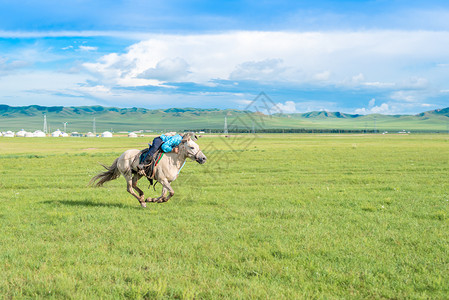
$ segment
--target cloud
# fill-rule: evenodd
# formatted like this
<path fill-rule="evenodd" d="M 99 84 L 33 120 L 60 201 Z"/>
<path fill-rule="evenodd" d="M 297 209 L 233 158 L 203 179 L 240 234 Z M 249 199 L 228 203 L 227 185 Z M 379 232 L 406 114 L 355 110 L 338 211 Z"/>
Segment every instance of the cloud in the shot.
<path fill-rule="evenodd" d="M 94 51 L 98 50 L 98 47 L 89 46 L 85 46 L 81 45 L 77 48 L 81 51 Z"/>
<path fill-rule="evenodd" d="M 317 80 L 318 81 L 326 81 L 330 78 L 331 72 L 329 71 L 324 71 L 319 73 L 318 73 L 314 75 L 313 74 L 313 79 Z"/>
<path fill-rule="evenodd" d="M 373 106 L 367 109 L 368 108 L 364 108 L 356 109 L 355 112 L 357 114 L 364 114 L 362 115 L 369 114 L 391 114 L 390 106 L 386 103 L 383 103 L 379 106 Z"/>
<path fill-rule="evenodd" d="M 414 89 L 424 89 L 428 87 L 429 86 L 429 82 L 427 78 L 413 76 L 413 77 L 407 79 L 403 81 L 399 84 L 401 88 Z"/>
<path fill-rule="evenodd" d="M 0 57 L 0 75 L 3 74 L 8 74 L 12 72 L 13 71 L 26 67 L 30 65 L 30 63 L 25 61 L 19 60 L 12 60 L 4 57 Z"/>
<path fill-rule="evenodd" d="M 364 81 L 365 80 L 365 76 L 361 73 L 358 74 L 354 76 L 353 76 L 351 81 L 354 83 L 356 83 L 356 84 Z"/>
<path fill-rule="evenodd" d="M 21 49 L 0 62 L 0 70 L 11 72 L 16 62 L 29 61 L 47 69 L 62 64 L 80 79 L 67 85 L 57 85 L 52 90 L 46 83 L 43 89 L 64 95 L 84 95 L 88 99 L 96 99 L 124 105 L 131 102 L 144 103 L 145 96 L 156 99 L 158 95 L 164 95 L 164 99 L 172 98 L 184 103 L 180 95 L 188 95 L 189 99 L 215 101 L 217 108 L 233 104 L 240 99 L 251 99 L 261 91 L 267 92 L 276 102 L 288 100 L 293 103 L 281 102 L 286 111 L 305 111 L 325 109 L 335 111 L 353 111 L 361 108 L 360 99 L 379 99 L 366 107 L 364 111 L 398 111 L 407 104 L 410 110 L 419 107 L 425 101 L 441 106 L 448 101 L 443 95 L 447 87 L 447 73 L 441 68 L 436 67 L 436 63 L 447 63 L 449 59 L 449 32 L 411 31 L 382 31 L 279 32 L 240 31 L 206 34 L 146 34 L 144 40 L 94 59 L 96 47 L 82 46 L 87 48 L 83 51 L 74 44 L 78 51 L 63 51 L 65 40 L 51 50 L 42 41 L 27 49 Z M 23 86 L 17 85 L 17 90 L 38 91 L 32 82 L 24 78 L 19 80 Z M 46 77 L 50 82 L 61 73 L 56 71 Z M 78 60 L 71 65 L 67 62 L 70 54 Z M 163 103 L 166 107 L 173 101 Z M 197 101 L 199 107 L 205 102 Z"/>
<path fill-rule="evenodd" d="M 404 102 L 402 101 L 409 102 L 417 102 L 421 100 L 421 95 L 416 92 L 417 91 L 409 90 L 400 90 L 392 93 L 391 92 L 390 98 L 394 100 Z"/>
<path fill-rule="evenodd" d="M 362 115 L 369 114 L 390 114 L 392 113 L 391 108 L 388 103 L 383 103 L 379 106 L 375 106 L 376 100 L 377 99 L 373 98 L 369 101 L 368 106 L 368 108 L 359 108 L 354 111 L 357 114 L 364 114 Z"/>
<path fill-rule="evenodd" d="M 266 59 L 261 61 L 250 61 L 244 62 L 236 66 L 235 70 L 230 73 L 229 78 L 231 80 L 276 80 L 276 78 L 280 78 L 280 76 L 286 68 L 281 64 L 283 63 L 282 59 Z"/>
<path fill-rule="evenodd" d="M 0 30 L 0 38 L 41 38 L 72 37 L 110 37 L 123 39 L 130 40 L 142 40 L 147 39 L 153 35 L 148 33 L 143 32 L 123 31 L 118 31 L 108 30 L 110 31 L 91 30 L 65 31 L 67 30 L 47 31 L 10 31 Z"/>
<path fill-rule="evenodd" d="M 276 105 L 279 111 L 286 114 L 293 113 L 297 113 L 296 106 L 295 102 L 291 101 L 287 101 L 284 103 L 277 103 Z"/>
<path fill-rule="evenodd" d="M 381 82 L 363 82 L 362 85 L 370 87 L 383 88 L 390 88 L 395 86 L 395 83 Z"/>
<path fill-rule="evenodd" d="M 139 78 L 156 79 L 162 81 L 170 81 L 179 80 L 186 77 L 189 73 L 189 64 L 183 59 L 178 57 L 176 58 L 167 58 L 162 60 L 158 62 L 154 68 L 150 68 L 138 75 Z"/>
<path fill-rule="evenodd" d="M 279 82 L 289 84 L 313 84 L 325 81 L 336 86 L 350 85 L 365 88 L 391 89 L 404 83 L 404 78 L 421 78 L 410 69 L 417 63 L 423 64 L 432 63 L 436 60 L 444 61 L 449 59 L 449 32 L 402 31 L 322 32 L 258 32 L 238 31 L 217 34 L 169 35 L 153 35 L 150 39 L 131 45 L 125 53 L 113 53 L 106 55 L 95 62 L 85 64 L 86 68 L 99 76 L 111 79 L 118 84 L 131 86 L 152 85 L 160 86 L 167 81 L 182 81 L 206 84 L 216 80 L 247 80 Z M 416 82 L 411 84 L 424 86 L 424 82 Z M 178 70 L 183 76 L 175 76 Z"/>

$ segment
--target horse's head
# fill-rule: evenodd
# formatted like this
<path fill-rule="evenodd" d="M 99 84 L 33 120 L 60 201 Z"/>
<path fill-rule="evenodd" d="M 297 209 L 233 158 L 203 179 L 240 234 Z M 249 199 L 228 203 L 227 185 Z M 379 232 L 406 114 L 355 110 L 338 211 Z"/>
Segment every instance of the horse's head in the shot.
<path fill-rule="evenodd" d="M 186 156 L 193 160 L 197 161 L 198 163 L 203 164 L 205 163 L 207 158 L 206 157 L 202 152 L 199 147 L 199 146 L 195 141 L 197 140 L 197 136 L 192 133 L 187 133 L 185 134 L 184 134 L 183 138 L 180 144 L 180 150 L 184 151 Z"/>

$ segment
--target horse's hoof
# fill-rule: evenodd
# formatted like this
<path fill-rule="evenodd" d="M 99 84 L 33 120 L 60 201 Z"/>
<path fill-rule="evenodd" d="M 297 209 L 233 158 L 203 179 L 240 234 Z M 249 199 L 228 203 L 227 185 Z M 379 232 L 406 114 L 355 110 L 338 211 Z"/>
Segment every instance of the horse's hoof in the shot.
<path fill-rule="evenodd" d="M 142 208 L 146 208 L 147 207 L 145 202 L 140 202 Z"/>

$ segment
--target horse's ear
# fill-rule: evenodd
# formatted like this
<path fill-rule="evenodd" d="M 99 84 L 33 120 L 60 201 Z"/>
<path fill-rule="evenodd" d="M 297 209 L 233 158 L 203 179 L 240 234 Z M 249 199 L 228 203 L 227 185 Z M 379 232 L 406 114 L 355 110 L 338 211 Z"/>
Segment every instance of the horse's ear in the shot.
<path fill-rule="evenodd" d="M 182 139 L 181 143 L 185 143 L 189 141 L 190 139 L 190 135 L 187 133 L 188 134 L 184 134 Z"/>
<path fill-rule="evenodd" d="M 194 134 L 193 135 L 192 139 L 195 141 L 199 140 L 198 139 L 198 136 Z"/>

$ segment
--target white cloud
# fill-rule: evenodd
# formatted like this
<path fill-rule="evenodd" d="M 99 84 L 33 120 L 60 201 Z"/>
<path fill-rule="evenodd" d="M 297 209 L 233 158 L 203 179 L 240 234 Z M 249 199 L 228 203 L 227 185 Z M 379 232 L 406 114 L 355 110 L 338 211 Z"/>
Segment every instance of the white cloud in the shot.
<path fill-rule="evenodd" d="M 98 50 L 98 47 L 88 46 L 86 46 L 80 45 L 78 49 L 82 51 L 94 51 Z"/>
<path fill-rule="evenodd" d="M 266 80 L 272 80 L 276 81 L 285 70 L 282 59 L 266 59 L 262 61 L 252 61 L 244 62 L 236 66 L 235 70 L 230 73 L 229 77 L 230 80 L 257 80 L 261 81 Z"/>
<path fill-rule="evenodd" d="M 382 88 L 387 88 L 394 87 L 395 85 L 394 83 L 382 82 L 364 82 L 361 84 L 367 86 L 371 87 Z"/>
<path fill-rule="evenodd" d="M 388 104 L 384 103 L 379 106 L 374 106 L 371 110 L 372 113 L 382 114 L 386 114 L 390 112 L 390 109 Z"/>
<path fill-rule="evenodd" d="M 392 93 L 391 92 L 390 98 L 397 101 L 413 102 L 417 102 L 419 101 L 421 97 L 420 96 L 416 91 L 412 90 L 400 90 Z"/>
<path fill-rule="evenodd" d="M 428 87 L 429 86 L 429 82 L 427 78 L 425 78 L 413 76 L 413 77 L 407 79 L 400 83 L 400 88 L 405 89 L 405 88 L 410 89 L 424 89 Z"/>
<path fill-rule="evenodd" d="M 140 74 L 138 77 L 142 78 L 153 79 L 164 81 L 180 80 L 184 78 L 188 75 L 189 71 L 189 66 L 184 59 L 178 57 L 173 59 L 167 58 L 162 60 L 158 62 L 154 68 L 150 68 Z"/>
<path fill-rule="evenodd" d="M 88 79 L 93 79 L 83 74 L 56 73 L 49 71 L 33 71 L 16 73 L 5 76 L 0 81 L 0 90 L 4 98 L 9 97 L 14 99 L 13 105 L 29 105 L 33 104 L 52 105 L 74 105 L 74 97 L 76 97 L 76 105 L 89 105 L 98 104 L 98 102 L 94 101 L 87 94 L 80 92 L 78 83 Z"/>
<path fill-rule="evenodd" d="M 391 108 L 388 103 L 383 103 L 379 106 L 375 106 L 375 102 L 376 102 L 375 98 L 373 98 L 369 101 L 368 106 L 368 108 L 363 108 L 355 109 L 354 113 L 363 115 L 368 114 L 391 114 L 392 112 Z"/>
<path fill-rule="evenodd" d="M 371 113 L 378 114 L 391 114 L 390 106 L 386 103 L 382 103 L 380 106 L 376 106 L 369 108 L 370 109 L 364 108 L 356 109 L 355 112 L 357 114 L 373 114 Z"/>
<path fill-rule="evenodd" d="M 359 73 L 359 74 L 352 77 L 352 82 L 355 83 L 359 83 L 364 81 L 365 79 L 364 75 L 361 73 Z"/>
<path fill-rule="evenodd" d="M 26 67 L 30 65 L 31 64 L 27 62 L 22 60 L 12 60 L 4 57 L 0 57 L 0 75 L 4 74 L 3 75 L 11 73 L 13 71 Z"/>
<path fill-rule="evenodd" d="M 162 85 L 167 81 L 185 81 L 204 84 L 216 79 L 225 80 L 249 79 L 254 80 L 269 80 L 273 82 L 284 82 L 290 84 L 309 84 L 319 80 L 325 80 L 334 85 L 345 85 L 348 77 L 352 85 L 369 88 L 391 89 L 403 82 L 405 78 L 419 77 L 413 72 L 405 70 L 418 63 L 422 64 L 431 63 L 436 60 L 446 62 L 449 58 L 449 32 L 411 31 L 320 32 L 253 32 L 241 31 L 216 34 L 180 35 L 153 35 L 150 39 L 131 45 L 124 54 L 113 53 L 105 56 L 93 63 L 86 63 L 85 67 L 92 72 L 117 84 L 125 86 L 154 85 Z M 182 69 L 183 76 L 172 78 L 177 72 L 162 72 L 162 62 L 172 62 L 175 58 L 183 62 L 184 67 L 188 65 L 188 74 Z M 166 76 L 154 76 L 153 81 L 149 81 L 147 73 L 161 72 Z M 424 86 L 424 82 L 418 80 L 415 84 Z"/>
<path fill-rule="evenodd" d="M 318 73 L 313 76 L 313 79 L 320 81 L 326 81 L 330 78 L 331 74 L 331 72 L 329 71 L 325 71 Z"/>
<path fill-rule="evenodd" d="M 307 111 L 325 109 L 336 111 L 348 106 L 343 99 L 328 99 L 317 91 L 337 90 L 340 94 L 357 92 L 366 95 L 365 91 L 374 92 L 370 96 L 388 102 L 376 104 L 376 100 L 359 110 L 366 112 L 397 112 L 401 106 L 418 107 L 425 101 L 440 104 L 447 100 L 429 100 L 429 95 L 443 97 L 447 90 L 447 73 L 436 67 L 435 62 L 449 62 L 449 32 L 409 31 L 312 32 L 260 32 L 238 31 L 216 34 L 159 35 L 144 35 L 145 39 L 115 53 L 107 54 L 96 60 L 81 64 L 82 68 L 68 77 L 62 77 L 60 72 L 41 72 L 42 78 L 21 74 L 14 77 L 17 82 L 5 81 L 11 83 L 10 88 L 2 83 L 2 94 L 24 99 L 34 96 L 33 92 L 42 92 L 37 97 L 44 99 L 46 91 L 50 99 L 56 99 L 56 94 L 72 97 L 85 97 L 85 101 L 97 100 L 120 105 L 128 103 L 147 105 L 146 99 L 164 99 L 163 105 L 201 105 L 206 101 L 215 102 L 217 107 L 234 104 L 238 99 L 252 99 L 255 88 L 267 86 L 275 92 L 281 91 L 292 100 L 280 104 L 286 112 Z M 30 63 L 52 64 L 65 58 L 67 54 L 59 48 L 56 52 L 34 46 L 9 55 L 8 61 L 0 60 L 0 72 L 14 67 L 13 62 L 26 61 Z M 172 89 L 155 88 L 156 92 L 150 92 L 146 89 L 126 89 L 141 86 L 168 87 L 172 83 L 195 82 L 195 89 L 175 95 Z M 76 56 L 93 57 L 88 52 L 98 48 L 84 45 L 77 48 Z M 304 87 L 312 92 L 294 98 L 292 94 Z M 202 87 L 207 91 L 227 92 L 214 95 L 200 93 Z M 102 34 L 90 32 L 84 36 L 94 36 Z M 253 80 L 255 85 L 248 87 L 252 83 L 238 81 Z M 186 103 L 185 99 L 198 102 Z M 65 36 L 59 32 L 53 36 Z M 384 100 L 387 93 L 391 99 Z M 237 92 L 246 94 L 237 96 Z"/>
<path fill-rule="evenodd" d="M 296 106 L 295 102 L 291 101 L 287 101 L 284 103 L 277 103 L 276 105 L 279 111 L 286 114 L 293 113 L 297 113 Z"/>

